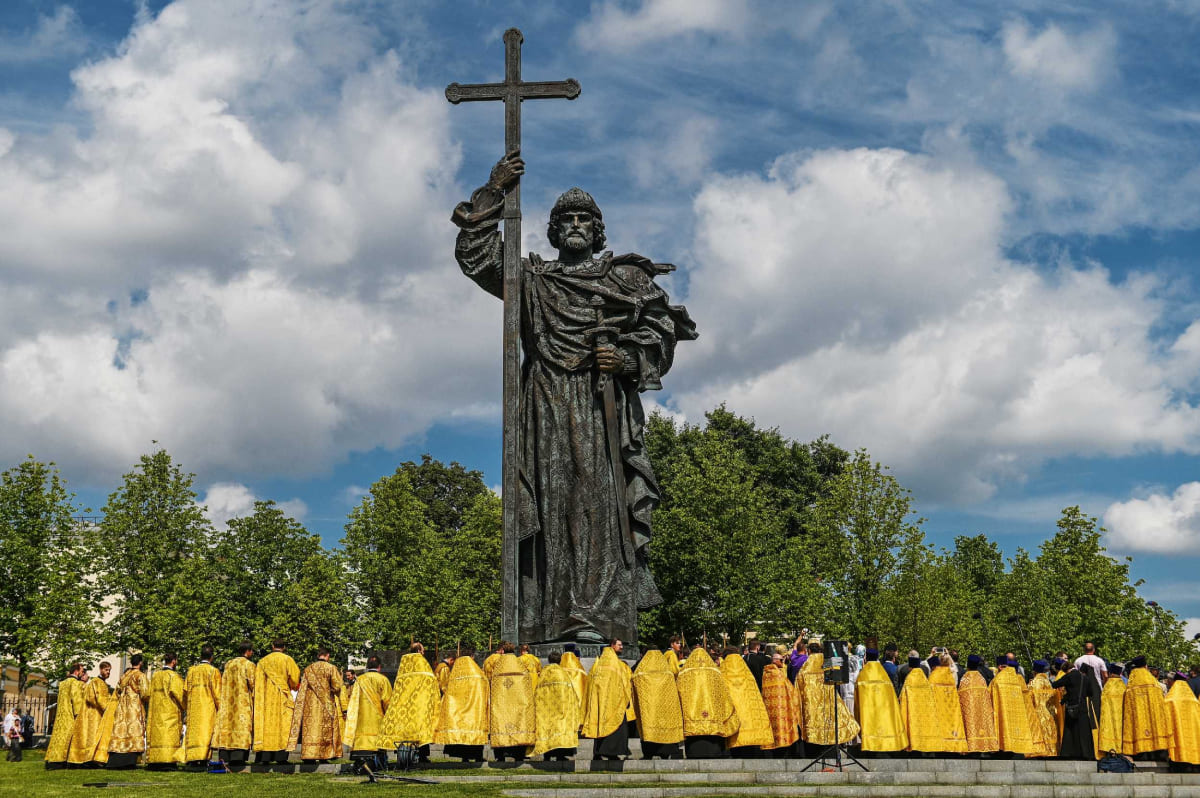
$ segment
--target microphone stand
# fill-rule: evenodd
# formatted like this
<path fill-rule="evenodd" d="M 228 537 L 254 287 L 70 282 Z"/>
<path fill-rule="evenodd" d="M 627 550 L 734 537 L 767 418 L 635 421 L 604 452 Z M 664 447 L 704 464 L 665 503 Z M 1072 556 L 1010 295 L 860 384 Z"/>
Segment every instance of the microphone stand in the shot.
<path fill-rule="evenodd" d="M 1030 647 L 1019 616 L 1013 616 L 1008 620 L 1016 624 L 1022 639 L 1023 645 L 1032 668 L 1033 659 Z"/>

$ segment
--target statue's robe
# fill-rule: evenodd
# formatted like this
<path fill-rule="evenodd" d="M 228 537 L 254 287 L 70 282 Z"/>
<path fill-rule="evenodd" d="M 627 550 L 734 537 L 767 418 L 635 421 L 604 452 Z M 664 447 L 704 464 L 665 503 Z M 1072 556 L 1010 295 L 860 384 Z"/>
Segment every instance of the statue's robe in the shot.
<path fill-rule="evenodd" d="M 992 695 L 986 678 L 979 670 L 971 669 L 964 674 L 958 686 L 959 698 L 969 753 L 990 753 L 999 751 L 999 744 L 993 707 Z"/>
<path fill-rule="evenodd" d="M 738 732 L 739 720 L 725 680 L 707 652 L 698 647 L 689 655 L 676 679 L 683 716 L 683 728 L 685 739 L 685 755 L 689 758 L 710 758 L 725 755 L 725 740 Z"/>
<path fill-rule="evenodd" d="M 173 765 L 183 762 L 184 751 L 182 746 L 183 720 L 185 709 L 185 680 L 172 668 L 164 668 L 155 672 L 150 681 L 150 696 L 147 732 L 148 737 L 147 760 L 148 765 Z"/>
<path fill-rule="evenodd" d="M 254 703 L 254 689 L 256 678 L 256 664 L 242 655 L 226 662 L 223 673 L 219 702 L 211 744 L 218 757 L 225 762 L 234 764 L 244 762 L 253 743 Z"/>
<path fill-rule="evenodd" d="M 1122 753 L 1124 744 L 1124 699 L 1126 688 L 1124 681 L 1118 675 L 1105 680 L 1101 696 L 1101 706 L 1099 718 L 1099 732 L 1097 736 L 1097 759 L 1109 753 Z"/>
<path fill-rule="evenodd" d="M 581 712 L 586 713 L 586 705 L 588 676 L 575 652 L 567 651 L 562 654 L 560 665 L 567 673 L 570 678 L 580 702 Z M 583 715 L 581 714 L 581 725 Z"/>
<path fill-rule="evenodd" d="M 357 753 L 372 754 L 385 749 L 386 744 L 381 737 L 383 721 L 391 699 L 391 682 L 379 671 L 367 671 L 356 679 L 350 698 L 343 737 L 344 744 L 350 747 L 352 755 Z"/>
<path fill-rule="evenodd" d="M 76 718 L 83 711 L 85 702 L 84 695 L 85 684 L 74 676 L 69 676 L 60 682 L 59 687 L 55 719 L 44 760 L 45 769 L 54 769 L 64 767 L 68 759 Z"/>
<path fill-rule="evenodd" d="M 891 752 L 904 750 L 908 745 L 908 739 L 898 700 L 890 677 L 879 661 L 873 660 L 864 663 L 855 682 L 854 716 L 859 724 L 863 751 Z M 764 675 L 764 694 L 766 687 L 766 679 Z"/>
<path fill-rule="evenodd" d="M 792 684 L 787 678 L 786 666 L 771 663 L 764 667 L 763 674 L 762 697 L 772 732 L 772 744 L 766 747 L 780 755 L 785 755 L 793 750 L 795 743 L 799 740 L 798 717 L 800 710 Z"/>
<path fill-rule="evenodd" d="M 522 261 L 521 343 L 524 354 L 521 383 L 520 522 L 518 537 L 520 632 L 521 640 L 557 640 L 591 629 L 605 637 L 636 641 L 636 612 L 662 602 L 647 564 L 651 514 L 661 497 L 643 441 L 645 420 L 639 392 L 661 389 L 661 378 L 671 368 L 676 341 L 696 339 L 695 327 L 684 308 L 670 305 L 667 295 L 653 280 L 661 272 L 648 258 L 605 255 L 571 266 L 532 255 Z M 498 225 L 503 208 L 503 194 L 485 186 L 456 208 L 452 219 L 461 229 L 454 254 L 464 274 L 493 295 L 502 297 L 502 244 Z M 617 511 L 596 512 L 596 508 L 617 508 L 618 495 L 608 451 L 602 395 L 597 392 L 594 350 L 598 313 L 614 332 L 614 343 L 625 357 L 625 368 L 613 377 L 625 486 L 625 499 L 634 541 L 622 534 Z"/>
<path fill-rule="evenodd" d="M 534 695 L 536 738 L 532 754 L 561 759 L 573 754 L 578 747 L 579 731 L 582 721 L 581 705 L 570 674 L 557 664 L 551 664 L 540 670 Z"/>
<path fill-rule="evenodd" d="M 836 742 L 844 745 L 849 743 L 860 733 L 860 727 L 836 691 L 834 685 L 824 683 L 823 654 L 815 653 L 809 655 L 796 678 L 796 690 L 801 708 L 801 736 L 809 745 L 830 746 Z M 835 705 L 837 718 L 835 736 Z"/>
<path fill-rule="evenodd" d="M 146 749 L 146 710 L 150 701 L 149 680 L 140 669 L 126 669 L 118 684 L 116 700 L 110 703 L 101 724 L 101 740 L 97 747 L 107 752 L 104 761 L 109 767 L 122 768 L 135 766 L 138 758 Z"/>
<path fill-rule="evenodd" d="M 1200 765 L 1200 703 L 1185 680 L 1176 680 L 1171 687 L 1165 700 L 1166 715 L 1170 732 L 1168 752 L 1169 758 L 1172 762 Z"/>
<path fill-rule="evenodd" d="M 1031 753 L 1035 748 L 1034 733 L 1040 738 L 1041 732 L 1034 719 L 1033 706 L 1028 687 L 1014 667 L 1004 667 L 997 672 L 990 685 L 998 740 L 999 750 L 1025 755 Z"/>
<path fill-rule="evenodd" d="M 294 701 L 291 691 L 299 688 L 300 671 L 293 659 L 284 652 L 275 651 L 262 658 L 258 664 L 255 673 L 254 703 L 253 748 L 260 762 L 286 762 L 288 753 L 287 746 L 293 719 Z"/>
<path fill-rule="evenodd" d="M 480 667 L 471 656 L 461 656 L 456 659 L 440 703 L 437 723 L 434 734 L 434 742 L 443 745 L 446 756 L 482 761 L 482 751 L 488 737 L 488 684 Z"/>
<path fill-rule="evenodd" d="M 638 733 L 644 758 L 662 757 L 667 758 L 678 756 L 679 744 L 684 740 L 682 711 L 676 680 L 676 669 L 660 651 L 652 650 L 646 653 L 633 673 L 631 682 L 633 703 L 636 707 Z"/>
<path fill-rule="evenodd" d="M 741 656 L 726 656 L 721 661 L 720 670 L 725 681 L 739 721 L 738 731 L 730 738 L 728 744 L 730 748 L 773 748 L 774 736 L 763 698 L 753 674 Z"/>
<path fill-rule="evenodd" d="M 295 699 L 295 706 L 286 750 L 291 751 L 300 743 L 302 760 L 327 760 L 339 758 L 342 754 L 343 720 L 343 706 L 341 698 L 343 684 L 340 669 L 328 661 L 319 660 L 305 667 Z"/>
<path fill-rule="evenodd" d="M 612 647 L 605 647 L 593 665 L 588 675 L 582 735 L 596 740 L 593 755 L 614 757 L 628 754 L 627 711 L 631 702 L 631 672 L 628 666 L 619 659 Z"/>
<path fill-rule="evenodd" d="M 188 762 L 208 762 L 211 744 L 215 727 L 221 692 L 221 672 L 209 663 L 201 662 L 188 670 L 185 680 L 186 722 L 184 759 Z"/>
<path fill-rule="evenodd" d="M 1166 715 L 1165 700 L 1159 683 L 1146 667 L 1137 667 L 1130 672 L 1123 700 L 1123 754 L 1130 756 L 1152 751 L 1167 750 L 1170 737 Z"/>
<path fill-rule="evenodd" d="M 1053 688 L 1048 675 L 1044 673 L 1037 673 L 1028 684 L 1036 720 L 1040 730 L 1040 735 L 1035 735 L 1035 748 L 1030 752 L 1029 757 L 1053 757 L 1058 755 L 1058 744 L 1061 737 L 1059 716 L 1062 712 L 1061 697 L 1058 689 Z"/>
<path fill-rule="evenodd" d="M 82 709 L 76 717 L 73 728 L 67 761 L 73 765 L 84 765 L 97 761 L 97 748 L 100 738 L 101 722 L 111 697 L 111 691 L 107 683 L 99 677 L 93 677 L 84 685 Z"/>
<path fill-rule="evenodd" d="M 425 656 L 419 653 L 408 653 L 401 658 L 380 735 L 383 747 L 392 749 L 401 744 L 415 745 L 421 749 L 420 757 L 428 759 L 428 746 L 433 740 L 441 694 L 437 679 Z"/>

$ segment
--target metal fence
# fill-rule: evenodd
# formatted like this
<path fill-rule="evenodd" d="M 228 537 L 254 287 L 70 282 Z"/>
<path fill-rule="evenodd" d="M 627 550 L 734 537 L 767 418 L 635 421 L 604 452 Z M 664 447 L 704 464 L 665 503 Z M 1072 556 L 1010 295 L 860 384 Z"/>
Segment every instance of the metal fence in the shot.
<path fill-rule="evenodd" d="M 23 710 L 22 714 L 32 715 L 34 719 L 34 734 L 39 735 L 49 734 L 49 725 L 50 721 L 46 698 L 40 697 L 35 698 L 27 696 L 22 700 L 18 700 L 17 696 L 5 695 L 0 702 L 0 716 L 7 715 L 9 711 L 18 706 Z"/>

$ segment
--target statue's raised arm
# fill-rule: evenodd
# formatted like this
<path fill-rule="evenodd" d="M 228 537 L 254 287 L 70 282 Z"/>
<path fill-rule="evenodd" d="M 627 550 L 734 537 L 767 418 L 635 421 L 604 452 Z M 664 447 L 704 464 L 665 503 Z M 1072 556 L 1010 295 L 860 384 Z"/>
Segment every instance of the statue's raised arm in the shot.
<path fill-rule="evenodd" d="M 464 273 L 487 291 L 498 297 L 502 297 L 503 274 L 502 241 L 499 226 L 503 211 L 505 194 L 518 183 L 526 167 L 517 150 L 502 157 L 492 169 L 488 182 L 473 192 L 470 200 L 456 206 L 451 219 L 460 229 L 456 244 L 455 257 Z"/>

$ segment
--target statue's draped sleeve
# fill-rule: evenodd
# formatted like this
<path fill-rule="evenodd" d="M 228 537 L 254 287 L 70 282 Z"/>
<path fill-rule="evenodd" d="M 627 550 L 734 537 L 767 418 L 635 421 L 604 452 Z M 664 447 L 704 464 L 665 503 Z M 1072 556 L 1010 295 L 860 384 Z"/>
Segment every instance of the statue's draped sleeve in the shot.
<path fill-rule="evenodd" d="M 459 203 L 451 217 L 452 222 L 460 228 L 456 243 L 455 256 L 463 272 L 485 290 L 498 297 L 503 297 L 503 265 L 502 240 L 498 225 L 502 216 L 504 195 L 502 191 L 486 185 L 474 191 L 469 201 Z"/>

